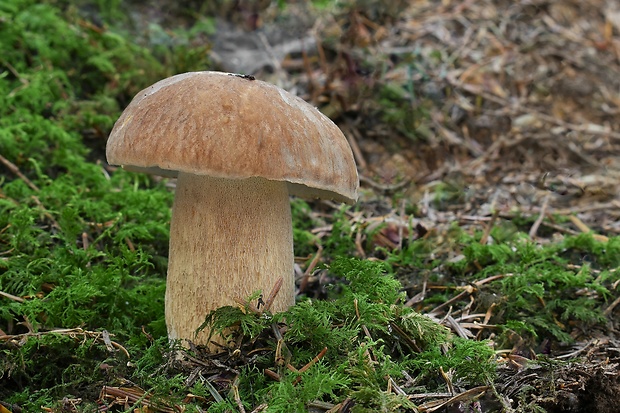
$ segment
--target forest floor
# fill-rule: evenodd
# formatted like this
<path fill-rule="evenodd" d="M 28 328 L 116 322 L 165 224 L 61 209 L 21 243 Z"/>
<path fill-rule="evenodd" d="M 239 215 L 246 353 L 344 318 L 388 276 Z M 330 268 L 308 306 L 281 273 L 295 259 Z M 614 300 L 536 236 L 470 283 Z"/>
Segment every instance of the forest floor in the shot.
<path fill-rule="evenodd" d="M 245 25 L 258 15 L 262 31 L 240 34 L 257 39 L 249 49 L 233 49 L 239 60 L 227 57 L 227 42 L 235 43 L 235 36 L 229 32 L 216 38 L 213 51 L 225 70 L 255 74 L 295 90 L 335 118 L 351 143 L 359 167 L 362 189 L 358 219 L 370 225 L 379 218 L 389 223 L 374 243 L 396 249 L 412 238 L 448 233 L 453 225 L 483 232 L 481 243 L 494 241 L 488 236 L 493 227 L 519 226 L 537 244 L 553 243 L 564 236 L 590 232 L 601 242 L 620 235 L 620 22 L 620 9 L 611 2 L 549 1 L 511 2 L 485 0 L 481 1 L 416 1 L 409 7 L 395 1 L 392 9 L 372 1 L 367 9 L 351 9 L 342 14 L 309 22 L 303 21 L 304 12 L 291 12 L 288 18 L 299 21 L 288 26 L 271 20 L 273 16 L 249 13 Z M 615 396 L 620 389 L 618 325 L 615 308 L 619 301 L 612 298 L 604 307 L 609 322 L 593 330 L 574 329 L 571 348 L 554 348 L 546 338 L 533 347 L 517 342 L 506 356 L 496 383 L 498 393 L 507 400 L 515 399 L 520 390 L 529 386 L 528 402 L 554 412 L 619 411 Z M 420 275 L 403 272 L 409 296 L 417 296 L 416 305 L 424 309 L 424 288 L 432 288 Z M 470 293 L 453 297 L 469 301 L 465 314 L 493 310 L 478 302 L 483 294 Z M 552 366 L 529 361 L 542 353 L 557 361 L 578 357 L 580 362 Z M 484 336 L 484 328 L 470 324 L 450 328 L 469 337 Z M 459 253 L 448 245 L 435 251 L 435 259 L 458 260 Z M 303 28 L 308 28 L 292 40 L 284 31 Z M 429 311 L 446 322 L 447 309 Z M 574 265 L 587 265 L 587 255 Z M 413 214 L 404 213 L 413 204 L 416 208 Z M 365 247 L 357 248 L 362 257 Z M 320 49 L 329 44 L 329 52 Z"/>
<path fill-rule="evenodd" d="M 129 6 L 136 41 L 150 47 L 160 43 L 174 48 L 179 25 L 189 30 L 200 22 L 213 27 L 192 37 L 189 46 L 208 45 L 209 69 L 249 74 L 293 92 L 319 108 L 339 125 L 351 145 L 360 173 L 360 199 L 354 209 L 343 210 L 328 202 L 311 202 L 306 231 L 316 237 L 306 256 L 298 258 L 299 289 L 307 298 L 325 298 L 325 286 L 334 280 L 324 269 L 312 271 L 321 258 L 329 264 L 328 246 L 337 237 L 336 222 L 345 223 L 352 242 L 352 255 L 364 260 L 389 262 L 406 295 L 406 306 L 425 315 L 464 340 L 485 341 L 495 350 L 496 373 L 491 383 L 459 386 L 453 370 L 435 374 L 440 391 L 412 393 L 402 389 L 414 379 L 404 379 L 391 390 L 416 404 L 401 411 L 486 412 L 619 412 L 617 396 L 620 392 L 619 257 L 609 255 L 620 250 L 620 11 L 615 1 L 505 1 L 497 0 L 388 2 L 368 0 L 319 7 L 299 1 L 280 8 L 276 2 L 223 2 L 213 11 L 208 4 L 194 14 L 163 1 Z M 561 258 L 562 278 L 554 278 L 535 265 L 554 258 L 537 256 L 521 268 L 511 262 L 526 256 L 515 237 Z M 123 396 L 137 406 L 147 395 L 141 389 L 109 386 L 101 391 L 98 401 L 120 406 Z M 180 369 L 189 375 L 201 369 L 231 371 L 227 355 L 223 358 L 187 356 Z M 105 133 L 85 136 L 93 161 L 104 165 Z M 311 405 L 311 411 L 357 411 L 348 401 Z M 144 402 L 140 411 L 180 411 L 178 405 L 160 408 Z M 2 339 L 17 347 L 25 337 L 7 332 Z M 73 411 L 71 397 L 55 411 Z M 199 13 L 218 15 L 206 24 Z M 525 301 L 516 311 L 502 306 Z M 248 359 L 257 346 L 244 350 Z M 548 314 L 548 319 L 537 319 L 538 312 Z"/>
<path fill-rule="evenodd" d="M 373 1 L 369 9 L 353 9 L 334 17 L 304 23 L 302 11 L 288 16 L 298 24 L 283 25 L 248 9 L 246 25 L 256 16 L 264 19 L 258 32 L 239 31 L 242 38 L 255 38 L 248 50 L 228 45 L 245 44 L 229 31 L 215 37 L 214 51 L 224 70 L 255 74 L 295 90 L 337 119 L 354 149 L 362 181 L 361 220 L 370 224 L 378 218 L 390 223 L 376 243 L 397 249 L 413 235 L 408 232 L 415 227 L 414 237 L 446 233 L 455 222 L 462 228 L 477 228 L 487 237 L 492 227 L 502 227 L 516 218 L 530 217 L 528 235 L 535 243 L 547 244 L 564 235 L 592 232 L 599 241 L 620 235 L 620 34 L 620 10 L 610 2 L 551 1 L 507 2 L 486 0 L 473 2 L 441 1 L 418 1 L 408 8 L 395 2 L 392 10 Z M 589 331 L 575 330 L 573 346 L 552 351 L 550 341 L 535 348 L 516 342 L 500 368 L 495 390 L 507 401 L 522 397 L 529 403 L 556 412 L 618 412 L 620 345 L 614 308 L 619 300 L 611 300 L 604 310 L 609 319 L 605 327 Z M 579 356 L 580 362 L 555 365 L 527 362 L 542 353 L 557 361 Z M 425 283 L 414 277 L 407 293 L 420 294 L 418 306 L 422 307 Z M 470 300 L 466 313 L 480 312 L 479 295 L 467 294 L 459 298 Z M 453 327 L 470 337 L 483 336 L 482 327 Z M 458 259 L 458 251 L 437 249 L 436 259 Z M 286 30 L 303 28 L 292 41 Z M 332 47 L 329 57 L 320 48 L 324 41 Z M 417 207 L 414 215 L 404 213 L 410 202 Z M 524 387 L 532 388 L 530 394 L 518 396 Z M 433 312 L 440 320 L 449 310 Z M 483 405 L 471 411 L 490 411 Z M 225 54 L 232 49 L 237 60 Z"/>

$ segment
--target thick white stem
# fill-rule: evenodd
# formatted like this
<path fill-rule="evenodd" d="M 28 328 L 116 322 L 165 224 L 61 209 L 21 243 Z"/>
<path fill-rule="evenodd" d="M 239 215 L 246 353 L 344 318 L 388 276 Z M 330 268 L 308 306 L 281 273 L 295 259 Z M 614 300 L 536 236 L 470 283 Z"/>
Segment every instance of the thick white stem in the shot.
<path fill-rule="evenodd" d="M 282 311 L 294 304 L 293 243 L 290 205 L 286 183 L 254 178 L 235 180 L 180 173 L 178 178 L 171 224 L 168 275 L 165 301 L 166 322 L 170 339 L 188 339 L 197 344 L 206 344 L 210 332 L 204 331 L 195 336 L 196 329 L 203 323 L 208 312 L 226 305 L 235 305 L 235 298 L 244 299 L 257 290 L 262 290 L 266 296 L 281 276 L 284 282 L 272 306 L 274 312 Z"/>

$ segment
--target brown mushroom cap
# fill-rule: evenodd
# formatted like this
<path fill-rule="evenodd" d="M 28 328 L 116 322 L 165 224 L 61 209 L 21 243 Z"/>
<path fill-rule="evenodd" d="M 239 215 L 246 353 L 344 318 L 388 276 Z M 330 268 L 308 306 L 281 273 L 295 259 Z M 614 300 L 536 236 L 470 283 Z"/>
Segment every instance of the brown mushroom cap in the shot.
<path fill-rule="evenodd" d="M 305 197 L 332 199 L 348 203 L 356 202 L 359 183 L 355 162 L 346 138 L 332 121 L 305 101 L 271 84 L 243 76 L 217 72 L 190 72 L 162 80 L 138 93 L 116 122 L 107 143 L 106 153 L 109 164 L 121 165 L 130 170 L 173 176 L 179 171 L 222 178 L 241 179 L 255 177 L 288 182 L 289 193 Z"/>

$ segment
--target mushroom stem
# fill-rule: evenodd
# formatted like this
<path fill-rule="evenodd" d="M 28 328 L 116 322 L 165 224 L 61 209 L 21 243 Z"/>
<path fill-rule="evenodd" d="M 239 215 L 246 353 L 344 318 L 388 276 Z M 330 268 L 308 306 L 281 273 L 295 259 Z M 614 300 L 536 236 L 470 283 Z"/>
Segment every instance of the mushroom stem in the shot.
<path fill-rule="evenodd" d="M 179 172 L 171 223 L 168 275 L 165 302 L 166 322 L 170 339 L 188 339 L 197 344 L 207 344 L 210 332 L 205 330 L 196 335 L 197 328 L 203 323 L 208 312 L 226 305 L 235 305 L 235 298 L 244 299 L 259 289 L 267 294 L 279 278 L 283 278 L 284 282 L 271 308 L 273 312 L 283 311 L 294 304 L 293 253 L 292 224 L 288 191 L 285 182 L 271 181 L 261 178 L 233 179 L 218 178 Z"/>

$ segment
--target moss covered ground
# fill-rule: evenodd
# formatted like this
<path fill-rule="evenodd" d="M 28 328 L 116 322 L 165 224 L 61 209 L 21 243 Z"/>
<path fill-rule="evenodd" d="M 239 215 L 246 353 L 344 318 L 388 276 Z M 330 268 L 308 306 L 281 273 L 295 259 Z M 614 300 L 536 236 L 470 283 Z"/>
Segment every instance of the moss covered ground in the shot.
<path fill-rule="evenodd" d="M 581 344 L 606 339 L 612 348 L 616 338 L 609 333 L 620 281 L 620 236 L 595 237 L 591 234 L 549 236 L 537 243 L 528 232 L 537 217 L 513 214 L 508 221 L 496 222 L 497 213 L 480 228 L 453 223 L 436 230 L 412 221 L 422 206 L 401 189 L 365 186 L 361 202 L 353 207 L 292 200 L 300 292 L 296 305 L 284 314 L 271 314 L 252 311 L 259 292 L 240 307 L 227 307 L 210 314 L 205 322 L 230 333 L 229 346 L 214 354 L 200 348 L 171 347 L 166 336 L 163 308 L 170 214 L 173 192 L 168 180 L 123 171 L 105 164 L 104 144 L 115 120 L 136 92 L 164 77 L 189 70 L 217 69 L 204 42 L 194 42 L 212 27 L 203 18 L 176 32 L 160 30 L 158 38 L 143 39 L 113 21 L 125 19 L 118 3 L 14 0 L 0 2 L 0 397 L 0 412 L 68 411 L 353 412 L 466 411 L 559 411 L 558 388 L 515 387 L 515 376 L 532 367 L 543 384 L 562 374 L 568 376 L 566 362 L 587 355 Z M 376 118 L 413 140 L 420 138 L 425 110 L 401 109 L 408 82 L 400 89 L 380 88 L 368 98 L 384 103 Z M 431 204 L 438 207 L 456 202 L 449 179 L 436 188 Z M 395 226 L 386 216 L 401 210 L 409 217 Z M 389 193 L 390 197 L 372 198 L 372 192 Z M 570 355 L 560 361 L 550 356 L 559 353 Z"/>

